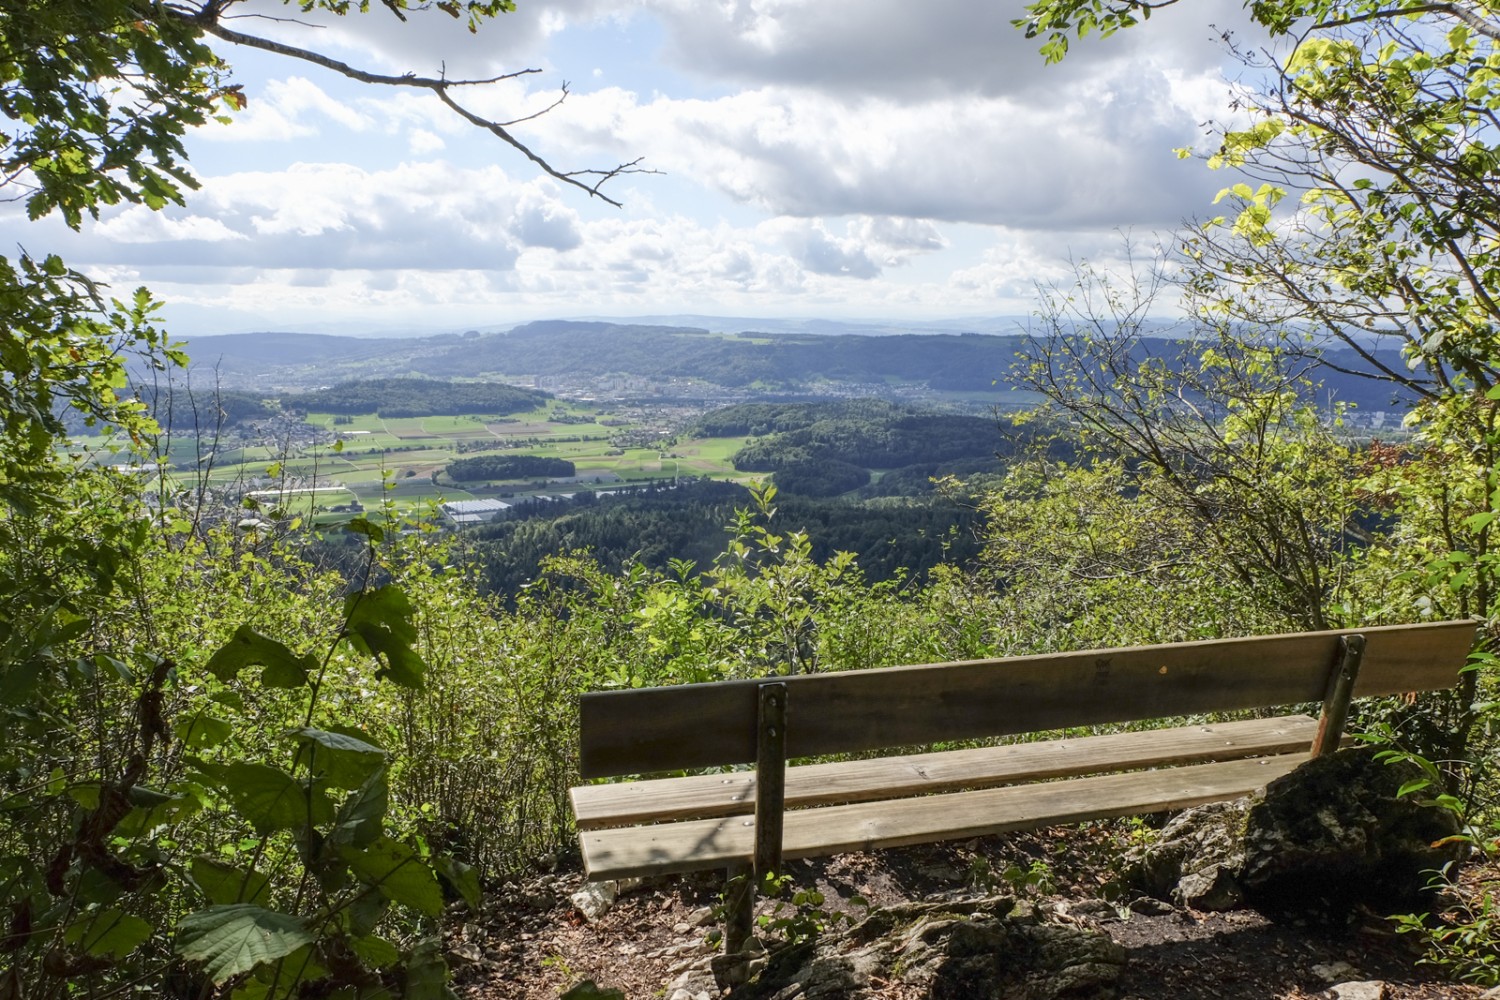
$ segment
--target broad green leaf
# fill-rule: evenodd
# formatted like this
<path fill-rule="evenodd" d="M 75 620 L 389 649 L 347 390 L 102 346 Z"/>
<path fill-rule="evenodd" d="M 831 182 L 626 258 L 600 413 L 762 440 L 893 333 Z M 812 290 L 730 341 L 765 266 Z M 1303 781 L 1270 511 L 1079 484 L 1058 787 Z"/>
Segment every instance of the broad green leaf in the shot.
<path fill-rule="evenodd" d="M 1488 526 L 1497 517 L 1497 513 L 1492 511 L 1487 511 L 1471 515 L 1463 520 L 1464 526 L 1470 530 L 1477 532 Z"/>
<path fill-rule="evenodd" d="M 333 807 L 326 795 L 315 787 L 310 791 L 288 773 L 267 765 L 237 762 L 223 765 L 209 765 L 207 772 L 217 779 L 217 786 L 230 800 L 236 811 L 262 835 L 281 829 L 294 829 L 309 824 L 320 825 L 332 819 Z"/>
<path fill-rule="evenodd" d="M 69 786 L 66 791 L 68 796 L 73 799 L 86 810 L 93 810 L 98 808 L 102 788 L 100 782 L 85 782 Z"/>
<path fill-rule="evenodd" d="M 220 984 L 233 977 L 252 970 L 259 965 L 281 958 L 314 941 L 313 937 L 296 917 L 244 903 L 210 907 L 188 915 L 178 925 L 176 952 L 187 961 L 203 963 L 205 972 L 213 983 Z"/>
<path fill-rule="evenodd" d="M 222 681 L 233 680 L 246 666 L 263 665 L 262 682 L 266 687 L 293 688 L 305 685 L 309 675 L 317 666 L 317 660 L 311 656 L 297 657 L 286 645 L 258 633 L 248 625 L 242 625 L 236 631 L 234 636 L 211 657 L 207 668 Z"/>
<path fill-rule="evenodd" d="M 362 882 L 376 888 L 387 899 L 412 908 L 428 916 L 438 916 L 444 907 L 441 889 L 433 870 L 413 849 L 387 836 L 381 836 L 365 848 L 343 847 L 340 853 Z"/>
<path fill-rule="evenodd" d="M 401 959 L 399 949 L 393 944 L 385 939 L 374 935 L 348 937 L 349 948 L 369 966 L 380 969 L 396 964 Z"/>
<path fill-rule="evenodd" d="M 298 764 L 310 767 L 311 772 L 320 775 L 330 786 L 347 789 L 357 789 L 377 770 L 383 767 L 388 756 L 386 752 L 355 736 L 314 728 L 300 728 L 289 731 L 288 735 L 302 743 L 298 753 Z"/>
<path fill-rule="evenodd" d="M 178 822 L 200 811 L 203 803 L 197 795 L 187 791 L 166 793 L 136 785 L 129 790 L 128 799 L 134 807 L 120 822 L 115 829 L 116 834 L 127 837 L 139 837 L 162 825 Z"/>
<path fill-rule="evenodd" d="M 374 542 L 378 543 L 384 539 L 384 529 L 364 517 L 357 517 L 352 519 L 344 525 L 344 530 L 353 533 L 366 535 Z"/>
<path fill-rule="evenodd" d="M 346 600 L 346 635 L 358 650 L 381 659 L 382 667 L 377 670 L 377 677 L 391 680 L 401 686 L 421 690 L 426 669 L 425 663 L 411 646 L 418 636 L 412 620 L 414 609 L 404 592 L 394 585 L 388 585 L 374 590 L 350 595 Z"/>
<path fill-rule="evenodd" d="M 427 938 L 418 943 L 413 949 L 406 967 L 406 986 L 402 1000 L 447 1000 L 454 995 L 447 987 L 448 970 L 442 954 L 441 941 L 435 938 Z"/>
<path fill-rule="evenodd" d="M 386 769 L 382 767 L 368 777 L 361 786 L 344 799 L 336 815 L 329 836 L 330 843 L 341 846 L 366 847 L 381 836 L 389 804 L 389 792 Z"/>
<path fill-rule="evenodd" d="M 440 876 L 456 890 L 472 910 L 478 911 L 482 901 L 482 890 L 478 872 L 474 867 L 457 860 L 444 856 L 435 859 L 434 866 Z"/>
<path fill-rule="evenodd" d="M 105 909 L 86 914 L 68 927 L 64 937 L 68 943 L 78 947 L 90 955 L 123 958 L 151 937 L 154 929 L 146 920 L 114 909 Z"/>
<path fill-rule="evenodd" d="M 269 880 L 263 875 L 253 870 L 246 871 L 216 859 L 200 856 L 193 859 L 190 868 L 192 879 L 213 905 L 226 905 L 237 903 L 246 903 L 260 905 L 268 902 Z"/>
<path fill-rule="evenodd" d="M 344 913 L 345 925 L 349 934 L 359 936 L 372 934 L 389 912 L 390 901 L 376 892 L 364 892 L 355 898 L 346 908 Z"/>
<path fill-rule="evenodd" d="M 174 727 L 174 734 L 179 742 L 191 749 L 206 749 L 221 744 L 232 734 L 233 728 L 231 723 L 201 713 L 179 721 Z"/>
<path fill-rule="evenodd" d="M 327 979 L 331 972 L 319 962 L 312 945 L 305 945 L 274 962 L 263 964 L 231 994 L 232 1000 L 296 1000 L 310 995 L 303 985 Z"/>

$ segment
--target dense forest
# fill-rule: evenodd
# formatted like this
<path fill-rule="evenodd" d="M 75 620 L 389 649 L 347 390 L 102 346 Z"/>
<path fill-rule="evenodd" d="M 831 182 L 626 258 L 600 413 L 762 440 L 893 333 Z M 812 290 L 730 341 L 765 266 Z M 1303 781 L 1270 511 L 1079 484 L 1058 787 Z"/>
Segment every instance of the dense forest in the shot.
<path fill-rule="evenodd" d="M 484 455 L 454 460 L 444 470 L 449 478 L 458 482 L 559 477 L 572 477 L 576 470 L 573 462 L 554 457 L 521 455 Z"/>
<path fill-rule="evenodd" d="M 563 513 L 536 505 L 520 506 L 492 524 L 465 533 L 465 543 L 488 591 L 512 600 L 548 559 L 582 551 L 607 572 L 622 573 L 633 565 L 664 573 L 676 562 L 707 569 L 723 554 L 736 511 L 752 507 L 752 496 L 745 487 L 723 482 L 693 481 L 671 488 L 644 489 L 625 497 L 594 500 L 584 493 Z M 858 565 L 870 582 L 903 579 L 923 580 L 937 564 L 965 565 L 978 554 L 978 518 L 972 503 L 946 498 L 923 500 L 906 499 L 869 504 L 825 502 L 784 498 L 778 503 L 777 526 L 807 534 L 812 559 L 822 564 L 841 551 L 858 554 Z"/>
<path fill-rule="evenodd" d="M 756 436 L 733 456 L 733 466 L 742 471 L 769 472 L 780 491 L 803 496 L 835 496 L 871 486 L 871 470 L 887 471 L 895 478 L 875 494 L 922 493 L 926 478 L 961 468 L 971 472 L 994 471 L 1018 456 L 1028 454 L 1067 458 L 1076 450 L 1070 437 L 1045 420 L 1018 420 L 1002 414 L 988 418 L 933 412 L 873 399 L 820 403 L 742 404 L 713 411 L 692 424 L 686 433 L 707 436 Z"/>
<path fill-rule="evenodd" d="M 445 380 L 408 378 L 372 378 L 348 382 L 317 391 L 283 396 L 280 403 L 286 410 L 327 412 L 346 415 L 373 414 L 387 418 L 423 417 L 436 415 L 505 414 L 537 410 L 551 398 L 550 394 L 492 382 L 453 382 Z"/>

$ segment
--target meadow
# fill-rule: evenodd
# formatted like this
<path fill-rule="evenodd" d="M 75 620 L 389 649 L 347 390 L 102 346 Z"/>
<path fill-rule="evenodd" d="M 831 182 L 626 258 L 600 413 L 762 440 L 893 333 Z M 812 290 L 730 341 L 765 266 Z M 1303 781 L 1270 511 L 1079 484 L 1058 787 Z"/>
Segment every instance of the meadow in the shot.
<path fill-rule="evenodd" d="M 284 436 L 280 443 L 224 446 L 215 450 L 190 439 L 174 440 L 166 451 L 169 485 L 181 489 L 197 473 L 211 486 L 232 491 L 283 489 L 278 506 L 306 514 L 319 514 L 319 522 L 339 519 L 329 508 L 389 500 L 401 509 L 437 502 L 493 497 L 508 499 L 615 488 L 689 476 L 746 481 L 755 477 L 735 471 L 729 459 L 746 442 L 744 437 L 680 439 L 665 433 L 658 446 L 620 447 L 618 440 L 641 426 L 623 421 L 617 410 L 606 417 L 596 406 L 557 402 L 545 412 L 393 418 L 308 413 L 305 423 L 319 432 Z M 574 464 L 575 476 L 565 479 L 455 483 L 443 472 L 453 460 L 486 455 L 531 455 L 563 459 Z"/>

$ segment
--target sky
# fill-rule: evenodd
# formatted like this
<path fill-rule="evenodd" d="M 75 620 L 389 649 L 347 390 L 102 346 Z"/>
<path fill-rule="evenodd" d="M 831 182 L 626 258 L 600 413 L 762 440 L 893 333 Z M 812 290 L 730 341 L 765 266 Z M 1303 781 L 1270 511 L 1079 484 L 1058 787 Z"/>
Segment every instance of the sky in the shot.
<path fill-rule="evenodd" d="M 426 91 L 360 85 L 310 64 L 230 45 L 219 46 L 249 101 L 232 122 L 199 127 L 186 141 L 200 187 L 180 209 L 113 208 L 75 235 L 55 219 L 29 224 L 18 206 L 0 206 L 0 240 L 33 253 L 55 252 L 121 294 L 143 283 L 164 301 L 169 330 L 181 337 L 272 329 L 382 336 L 501 329 L 530 319 L 693 315 L 913 321 L 1027 315 L 1038 305 L 1038 286 L 1068 281 L 1071 260 L 1117 264 L 1126 238 L 1149 246 L 1186 220 L 1212 215 L 1214 194 L 1235 180 L 1173 150 L 1210 148 L 1208 123 L 1228 121 L 1233 73 L 1219 36 L 1260 44 L 1238 3 L 1198 0 L 1161 11 L 1144 27 L 1077 44 L 1062 65 L 1045 66 L 1031 41 L 1010 25 L 1022 4 L 933 0 L 527 0 L 474 34 L 436 9 L 400 22 L 377 2 L 368 15 L 288 21 L 296 12 L 272 0 L 247 0 L 237 30 L 268 35 L 382 73 L 486 77 L 528 68 L 541 72 L 463 93 L 472 110 L 499 120 L 522 118 L 551 104 L 566 81 L 566 102 L 513 131 L 560 170 L 610 166 L 637 158 L 657 173 L 622 176 L 605 187 L 620 209 L 547 178 L 511 148 L 457 117 Z"/>

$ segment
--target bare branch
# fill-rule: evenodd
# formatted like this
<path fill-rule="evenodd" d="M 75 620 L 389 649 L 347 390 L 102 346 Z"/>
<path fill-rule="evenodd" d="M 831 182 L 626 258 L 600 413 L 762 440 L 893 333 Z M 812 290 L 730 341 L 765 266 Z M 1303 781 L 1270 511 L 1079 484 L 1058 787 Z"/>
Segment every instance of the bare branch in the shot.
<path fill-rule="evenodd" d="M 570 93 L 565 82 L 559 98 L 540 111 L 505 122 L 493 121 L 473 112 L 456 102 L 449 93 L 450 88 L 488 85 L 540 73 L 539 69 L 523 69 L 484 79 L 455 79 L 427 77 L 412 74 L 392 75 L 369 72 L 318 52 L 235 30 L 219 21 L 220 4 L 209 4 L 194 15 L 175 10 L 172 15 L 189 21 L 205 32 L 225 41 L 317 65 L 355 81 L 375 85 L 418 88 L 431 91 L 452 110 L 475 127 L 486 130 L 517 150 L 545 174 L 619 208 L 623 204 L 601 192 L 602 185 L 624 174 L 655 174 L 660 172 L 639 167 L 640 158 L 605 169 L 559 170 L 509 131 L 512 126 L 539 118 L 558 107 Z"/>
<path fill-rule="evenodd" d="M 434 89 L 438 96 L 448 107 L 475 126 L 485 129 L 515 148 L 545 173 L 562 182 L 578 188 L 616 207 L 621 207 L 621 203 L 602 193 L 599 187 L 618 175 L 634 173 L 659 173 L 655 171 L 639 168 L 640 158 L 617 166 L 609 170 L 589 169 L 564 172 L 557 170 L 512 135 L 502 124 L 485 119 L 464 108 L 451 98 L 446 89 L 441 87 Z M 591 184 L 580 181 L 579 177 L 598 177 L 597 181 Z"/>

